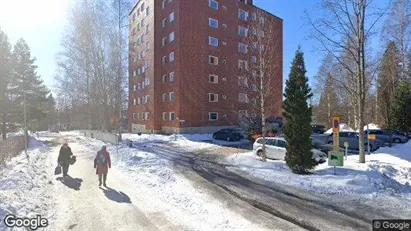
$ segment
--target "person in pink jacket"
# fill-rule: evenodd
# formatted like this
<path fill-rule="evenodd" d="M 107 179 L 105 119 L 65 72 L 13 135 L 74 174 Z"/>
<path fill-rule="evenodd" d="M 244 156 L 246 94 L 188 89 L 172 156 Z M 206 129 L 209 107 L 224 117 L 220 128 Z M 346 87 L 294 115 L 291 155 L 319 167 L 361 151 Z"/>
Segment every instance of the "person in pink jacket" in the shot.
<path fill-rule="evenodd" d="M 109 152 L 106 151 L 106 146 L 103 146 L 101 150 L 97 152 L 97 154 L 94 160 L 94 167 L 96 170 L 96 174 L 98 175 L 99 185 L 100 186 L 103 184 L 104 187 L 108 187 L 106 185 L 106 181 L 107 177 L 108 169 L 111 168 L 111 161 L 110 157 Z"/>

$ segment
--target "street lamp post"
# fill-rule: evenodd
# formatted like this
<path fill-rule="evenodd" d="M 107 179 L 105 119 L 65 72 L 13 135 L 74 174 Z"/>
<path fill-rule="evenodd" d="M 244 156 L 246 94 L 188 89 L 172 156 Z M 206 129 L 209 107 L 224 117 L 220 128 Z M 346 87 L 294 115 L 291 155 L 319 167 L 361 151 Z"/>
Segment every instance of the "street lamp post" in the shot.
<path fill-rule="evenodd" d="M 25 153 L 27 156 L 27 150 L 28 146 L 27 139 L 28 139 L 27 132 L 27 116 L 26 99 L 26 92 L 24 89 L 24 135 L 25 149 Z"/>

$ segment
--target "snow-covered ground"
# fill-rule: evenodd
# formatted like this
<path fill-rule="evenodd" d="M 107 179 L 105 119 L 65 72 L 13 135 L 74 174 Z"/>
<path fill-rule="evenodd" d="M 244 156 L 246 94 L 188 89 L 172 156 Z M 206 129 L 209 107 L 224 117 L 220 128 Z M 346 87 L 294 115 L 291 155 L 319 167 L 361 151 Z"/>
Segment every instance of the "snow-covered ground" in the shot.
<path fill-rule="evenodd" d="M 333 167 L 329 167 L 327 162 L 319 165 L 312 175 L 298 175 L 291 173 L 285 161 L 275 160 L 271 160 L 263 162 L 253 156 L 251 152 L 246 154 L 236 155 L 232 155 L 226 158 L 223 162 L 233 164 L 233 167 L 226 167 L 230 170 L 248 178 L 260 178 L 272 182 L 276 182 L 301 188 L 305 190 L 327 195 L 340 194 L 353 194 L 365 197 L 370 197 L 385 196 L 389 197 L 404 198 L 411 206 L 411 142 L 404 144 L 399 144 L 391 148 L 387 147 L 382 148 L 370 155 L 366 155 L 366 163 L 362 164 L 358 163 L 358 155 L 349 155 L 344 162 L 344 167 L 337 167 L 335 176 Z"/>
<path fill-rule="evenodd" d="M 52 220 L 52 224 L 73 222 L 66 210 L 73 210 L 76 206 L 57 203 L 60 197 L 75 198 L 77 196 L 59 195 L 66 193 L 72 194 L 76 191 L 69 192 L 64 190 L 64 186 L 53 175 L 58 147 L 52 148 L 39 141 L 49 141 L 55 138 L 67 137 L 65 141 L 72 147 L 74 154 L 78 153 L 84 158 L 92 158 L 102 145 L 106 145 L 111 155 L 113 165 L 108 182 L 116 176 L 129 184 L 122 189 L 127 191 L 132 201 L 142 201 L 137 206 L 146 205 L 142 208 L 146 214 L 164 214 L 174 223 L 190 230 L 231 230 L 235 229 L 244 230 L 266 230 L 259 224 L 253 223 L 243 216 L 232 210 L 230 205 L 222 201 L 217 200 L 204 189 L 197 187 L 188 179 L 176 172 L 170 162 L 155 155 L 150 148 L 155 142 L 167 142 L 192 149 L 199 146 L 214 145 L 202 141 L 211 141 L 208 135 L 182 136 L 178 135 L 175 141 L 174 136 L 146 135 L 138 136 L 124 133 L 124 138 L 134 140 L 135 144 L 134 148 L 129 148 L 124 141 L 119 147 L 97 140 L 84 137 L 80 132 L 64 132 L 58 133 L 40 132 L 37 142 L 34 138 L 29 151 L 30 163 L 23 153 L 9 161 L 5 167 L 0 169 L 0 218 L 8 214 L 15 214 L 25 217 L 34 217 L 39 214 Z M 84 176 L 87 182 L 83 182 L 82 192 L 90 190 L 88 185 L 90 180 Z M 91 170 L 71 170 L 75 176 Z M 85 211 L 76 211 L 75 214 L 81 214 Z M 4 229 L 0 222 L 0 230 Z M 91 156 L 84 157 L 84 153 Z M 77 167 L 81 164 L 76 162 Z M 89 194 L 95 196 L 94 192 Z M 97 186 L 95 190 L 99 190 Z"/>
<path fill-rule="evenodd" d="M 29 160 L 27 158 L 23 151 L 23 153 L 13 158 L 4 165 L 0 166 L 0 218 L 2 219 L 8 214 L 13 214 L 22 217 L 35 217 L 38 213 L 48 217 L 52 216 L 53 211 L 49 209 L 54 207 L 54 203 L 52 191 L 53 187 L 51 182 L 52 170 L 53 167 L 51 161 L 45 153 L 47 153 L 49 148 L 41 142 L 31 139 L 28 151 Z M 3 222 L 0 222 L 0 230 L 3 230 L 2 226 Z"/>

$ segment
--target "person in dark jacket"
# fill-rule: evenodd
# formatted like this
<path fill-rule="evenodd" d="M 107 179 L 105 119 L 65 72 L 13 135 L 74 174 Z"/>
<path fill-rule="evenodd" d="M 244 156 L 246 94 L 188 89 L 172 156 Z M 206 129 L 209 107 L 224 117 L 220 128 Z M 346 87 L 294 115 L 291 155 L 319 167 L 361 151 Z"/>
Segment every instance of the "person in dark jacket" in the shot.
<path fill-rule="evenodd" d="M 98 175 L 99 185 L 100 187 L 102 184 L 102 179 L 103 181 L 103 186 L 106 187 L 106 182 L 108 170 L 108 168 L 111 168 L 111 161 L 109 153 L 106 150 L 106 146 L 103 146 L 101 150 L 97 152 L 97 154 L 94 160 L 94 168 L 96 168 L 96 174 Z"/>
<path fill-rule="evenodd" d="M 58 158 L 58 163 L 63 169 L 63 177 L 67 177 L 69 175 L 67 175 L 70 163 L 71 156 L 73 155 L 73 154 L 70 147 L 69 147 L 67 143 L 64 143 L 60 150 Z"/>

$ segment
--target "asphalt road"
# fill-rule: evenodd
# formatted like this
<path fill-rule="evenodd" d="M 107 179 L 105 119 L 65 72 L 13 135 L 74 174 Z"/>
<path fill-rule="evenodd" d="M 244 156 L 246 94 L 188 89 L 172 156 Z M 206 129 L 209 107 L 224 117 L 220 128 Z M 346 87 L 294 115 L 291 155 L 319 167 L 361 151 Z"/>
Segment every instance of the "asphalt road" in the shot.
<path fill-rule="evenodd" d="M 165 143 L 156 143 L 145 147 L 161 157 L 171 161 L 175 164 L 175 168 L 179 173 L 184 175 L 200 187 L 205 188 L 219 200 L 232 200 L 235 198 L 247 203 L 257 209 L 265 213 L 264 220 L 269 228 L 276 228 L 275 222 L 267 222 L 271 219 L 280 220 L 296 227 L 307 230 L 371 230 L 372 219 L 381 218 L 390 218 L 395 219 L 407 215 L 400 212 L 394 214 L 393 211 L 388 211 L 378 206 L 373 206 L 372 198 L 368 201 L 364 202 L 348 195 L 337 195 L 332 197 L 323 195 L 310 193 L 293 187 L 261 180 L 255 180 L 251 181 L 231 172 L 226 169 L 229 165 L 222 164 L 217 160 L 222 156 L 217 153 L 219 151 L 201 150 L 195 153 L 190 153 L 182 149 L 171 147 Z M 250 217 L 251 220 L 259 219 L 257 214 L 257 218 Z"/>

